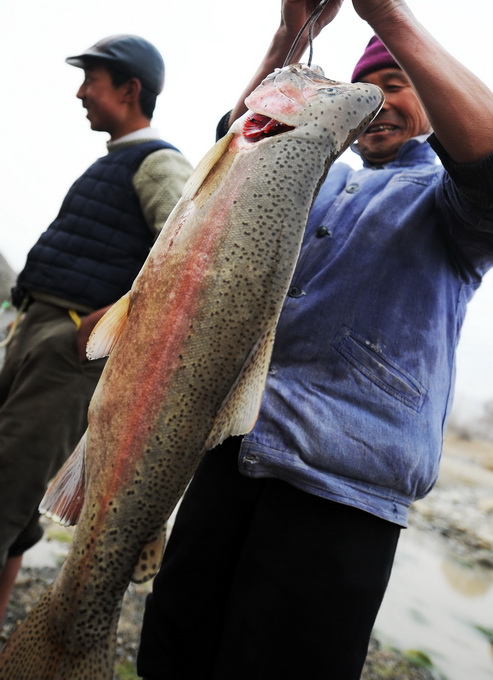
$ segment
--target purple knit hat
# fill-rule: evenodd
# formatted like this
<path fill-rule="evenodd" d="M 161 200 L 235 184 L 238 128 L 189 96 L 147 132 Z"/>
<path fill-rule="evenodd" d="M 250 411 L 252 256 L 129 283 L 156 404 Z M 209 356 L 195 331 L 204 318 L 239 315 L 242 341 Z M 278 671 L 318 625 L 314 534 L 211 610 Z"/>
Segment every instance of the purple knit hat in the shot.
<path fill-rule="evenodd" d="M 400 68 L 399 66 L 378 37 L 374 35 L 369 42 L 362 56 L 356 65 L 352 75 L 351 82 L 357 82 L 368 73 L 386 68 Z"/>

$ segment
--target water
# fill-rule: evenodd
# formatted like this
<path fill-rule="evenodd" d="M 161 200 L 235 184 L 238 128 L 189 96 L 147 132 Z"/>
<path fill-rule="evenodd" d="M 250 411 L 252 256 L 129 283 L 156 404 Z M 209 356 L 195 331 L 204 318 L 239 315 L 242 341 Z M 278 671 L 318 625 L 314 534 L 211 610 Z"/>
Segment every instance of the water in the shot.
<path fill-rule="evenodd" d="M 403 650 L 415 649 L 426 653 L 440 673 L 450 680 L 493 680 L 493 646 L 477 627 L 493 630 L 493 570 L 477 566 L 473 567 L 458 563 L 446 551 L 446 544 L 437 537 L 411 528 L 402 532 L 393 572 L 387 593 L 375 625 L 377 636 L 384 642 Z"/>

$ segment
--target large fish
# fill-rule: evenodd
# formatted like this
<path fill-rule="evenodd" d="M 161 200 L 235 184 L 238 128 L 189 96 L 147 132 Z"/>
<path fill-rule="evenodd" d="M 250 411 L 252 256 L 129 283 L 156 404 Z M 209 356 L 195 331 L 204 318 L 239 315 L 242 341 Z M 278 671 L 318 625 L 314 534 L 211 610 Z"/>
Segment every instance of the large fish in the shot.
<path fill-rule="evenodd" d="M 320 69 L 294 64 L 272 73 L 246 100 L 249 110 L 211 150 L 197 168 L 130 291 L 101 320 L 88 344 L 89 357 L 111 354 L 90 405 L 87 433 L 43 500 L 44 509 L 63 522 L 77 522 L 71 550 L 54 583 L 9 640 L 0 658 L 0 680 L 112 680 L 116 633 L 122 599 L 130 580 L 142 581 L 156 573 L 162 556 L 163 527 L 193 474 L 203 453 L 231 434 L 244 434 L 253 427 L 260 405 L 279 313 L 296 263 L 310 206 L 331 163 L 371 121 L 384 100 L 381 91 L 373 85 L 340 83 L 325 78 Z"/>

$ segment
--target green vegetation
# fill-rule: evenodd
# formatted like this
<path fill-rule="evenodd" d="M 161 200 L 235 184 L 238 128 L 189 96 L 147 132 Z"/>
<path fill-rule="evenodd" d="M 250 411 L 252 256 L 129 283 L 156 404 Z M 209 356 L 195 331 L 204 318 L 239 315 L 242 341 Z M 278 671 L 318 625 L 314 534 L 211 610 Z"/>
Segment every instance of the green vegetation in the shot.
<path fill-rule="evenodd" d="M 405 652 L 390 646 L 382 645 L 379 641 L 372 639 L 362 676 L 362 680 L 432 680 L 445 679 L 438 672 L 427 653 L 420 650 L 411 649 Z"/>
<path fill-rule="evenodd" d="M 493 645 L 493 629 L 486 628 L 478 625 L 476 625 L 475 628 L 477 630 L 487 639 L 489 643 Z"/>
<path fill-rule="evenodd" d="M 116 666 L 116 677 L 120 680 L 139 680 L 133 663 L 129 661 L 123 661 Z"/>
<path fill-rule="evenodd" d="M 52 524 L 45 530 L 46 539 L 68 544 L 72 541 L 73 533 L 73 528 L 65 527 L 59 526 L 61 525 Z"/>
<path fill-rule="evenodd" d="M 404 654 L 405 658 L 414 664 L 420 667 L 425 668 L 432 668 L 433 664 L 429 656 L 424 652 L 419 650 L 409 649 Z"/>

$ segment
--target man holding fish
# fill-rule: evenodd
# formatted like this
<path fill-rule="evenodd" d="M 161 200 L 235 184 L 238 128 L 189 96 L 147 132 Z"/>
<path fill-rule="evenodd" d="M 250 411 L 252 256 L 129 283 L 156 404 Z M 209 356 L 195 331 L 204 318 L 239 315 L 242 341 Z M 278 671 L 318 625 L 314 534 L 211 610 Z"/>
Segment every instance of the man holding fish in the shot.
<path fill-rule="evenodd" d="M 243 438 L 230 438 L 204 457 L 180 507 L 163 563 L 147 602 L 138 665 L 139 674 L 147 680 L 198 678 L 217 680 L 317 679 L 358 680 L 364 663 L 371 631 L 389 579 L 400 530 L 406 526 L 409 506 L 430 491 L 437 477 L 444 428 L 453 392 L 455 350 L 467 304 L 493 262 L 493 93 L 437 43 L 402 0 L 352 0 L 355 11 L 376 33 L 355 68 L 352 79 L 380 86 L 386 103 L 354 147 L 364 163 L 360 171 L 335 163 L 312 206 L 298 263 L 281 315 L 260 413 L 253 430 Z M 275 68 L 281 67 L 296 35 L 317 3 L 310 0 L 282 0 L 282 22 L 263 61 L 219 133 L 245 112 L 245 97 Z M 335 17 L 343 1 L 329 1 L 315 27 L 316 34 Z M 301 58 L 308 41 L 299 44 L 291 63 Z"/>

